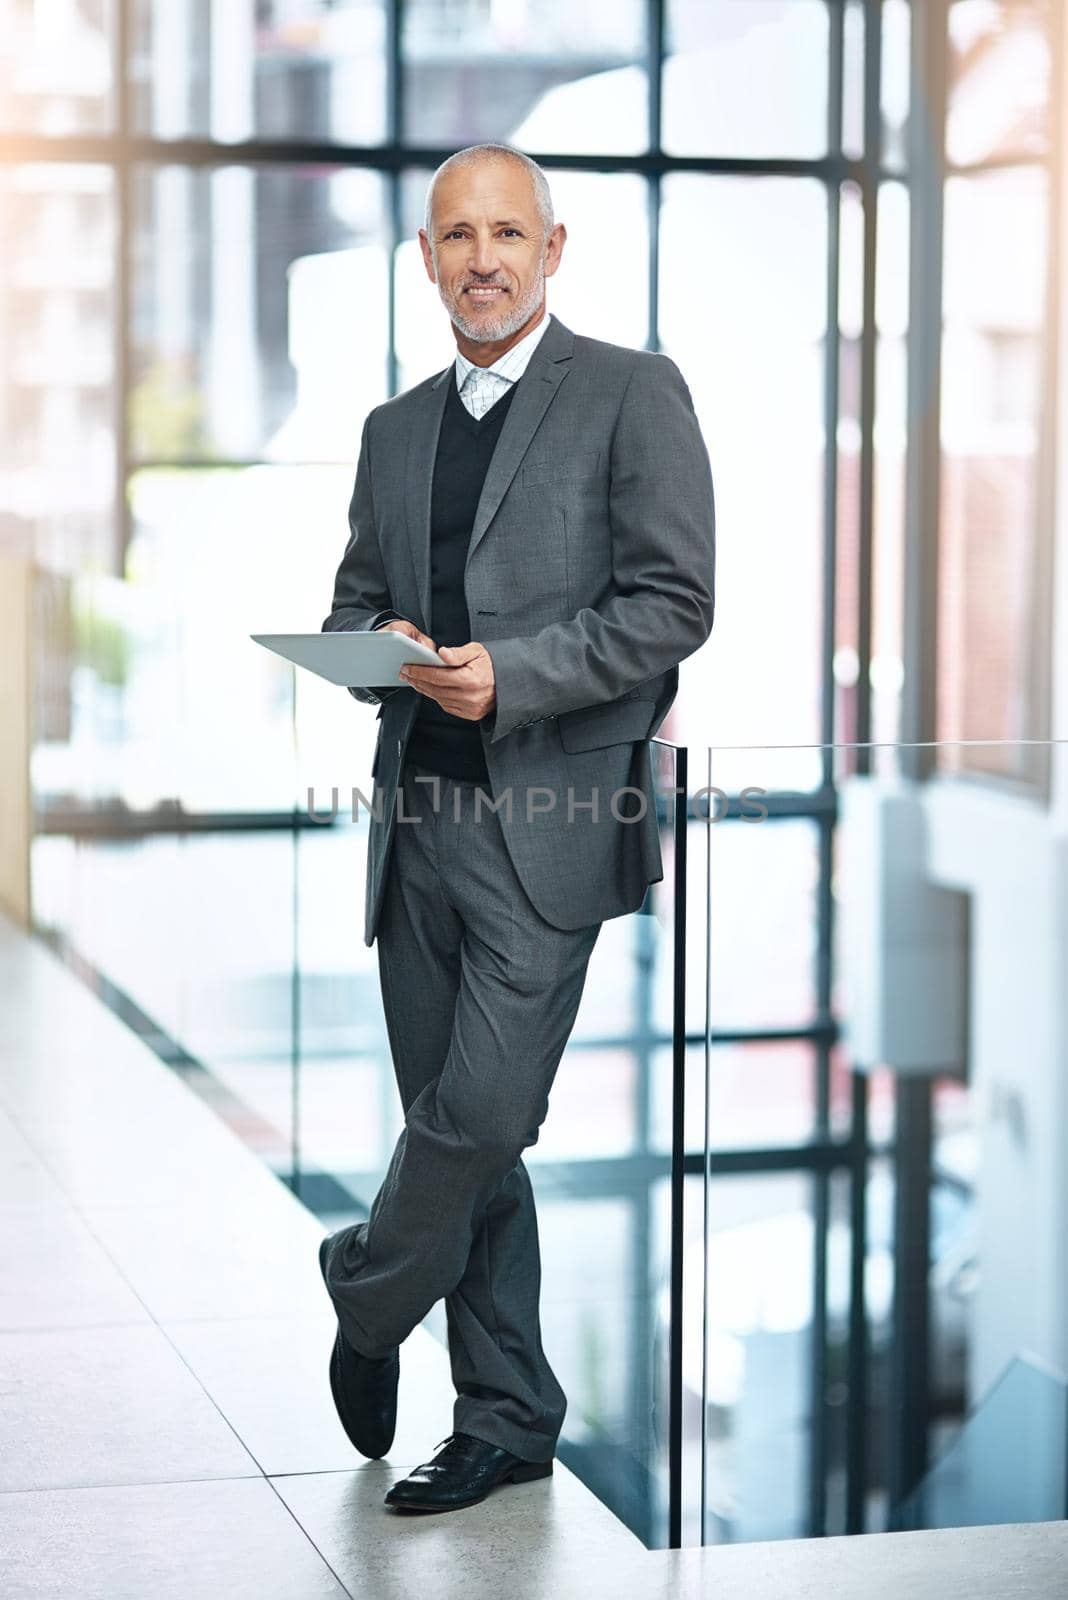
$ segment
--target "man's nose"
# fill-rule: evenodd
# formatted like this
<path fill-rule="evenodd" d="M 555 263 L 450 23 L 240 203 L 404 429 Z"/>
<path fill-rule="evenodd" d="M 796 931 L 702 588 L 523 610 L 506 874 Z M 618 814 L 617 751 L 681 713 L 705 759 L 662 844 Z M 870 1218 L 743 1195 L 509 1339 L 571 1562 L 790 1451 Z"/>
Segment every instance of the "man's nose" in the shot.
<path fill-rule="evenodd" d="M 469 270 L 480 277 L 492 278 L 498 269 L 499 259 L 494 240 L 489 236 L 483 238 L 476 235 L 473 240 L 469 260 Z"/>

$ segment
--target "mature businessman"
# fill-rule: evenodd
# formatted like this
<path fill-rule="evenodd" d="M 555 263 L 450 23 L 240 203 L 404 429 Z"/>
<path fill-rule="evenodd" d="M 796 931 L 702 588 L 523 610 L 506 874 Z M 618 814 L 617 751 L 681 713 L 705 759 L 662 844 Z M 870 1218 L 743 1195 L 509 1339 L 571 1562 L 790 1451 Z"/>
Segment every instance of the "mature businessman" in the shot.
<path fill-rule="evenodd" d="M 578 335 L 546 310 L 545 282 L 560 266 L 565 238 L 542 169 L 510 145 L 478 145 L 454 153 L 433 175 L 419 238 L 427 273 L 450 316 L 458 355 L 445 369 L 371 411 L 363 428 L 345 548 L 324 630 L 394 629 L 437 647 L 445 665 L 405 668 L 406 684 L 349 691 L 380 709 L 373 775 L 384 804 L 370 822 L 364 938 L 377 946 L 383 1006 L 405 1123 L 367 1220 L 326 1237 L 320 1248 L 321 1270 L 339 1320 L 329 1372 L 337 1412 L 357 1450 L 382 1457 L 394 1439 L 400 1344 L 440 1298 L 445 1298 L 456 1430 L 384 1497 L 389 1506 L 442 1511 L 482 1500 L 496 1485 L 548 1475 L 568 1402 L 542 1347 L 539 1321 L 540 1257 L 533 1191 L 521 1152 L 536 1141 L 602 921 L 635 910 L 662 874 L 649 744 L 677 692 L 678 663 L 705 642 L 713 623 L 715 538 L 712 475 L 686 383 L 670 358 Z"/>

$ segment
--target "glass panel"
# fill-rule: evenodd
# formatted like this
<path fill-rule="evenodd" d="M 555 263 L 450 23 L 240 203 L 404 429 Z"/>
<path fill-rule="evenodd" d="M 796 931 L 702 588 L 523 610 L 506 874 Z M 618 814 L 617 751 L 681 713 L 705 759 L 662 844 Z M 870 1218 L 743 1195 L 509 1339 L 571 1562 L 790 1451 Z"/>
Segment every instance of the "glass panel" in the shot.
<path fill-rule="evenodd" d="M 67 163 L 38 163 L 0 168 L 0 323 L 5 353 L 0 370 L 0 541 L 33 554 L 40 564 L 58 573 L 108 570 L 115 557 L 114 323 L 115 201 L 113 174 L 104 166 Z"/>
<path fill-rule="evenodd" d="M 1062 1374 L 1030 1359 L 1014 1359 L 994 1388 L 966 1424 L 953 1448 L 940 1460 L 902 1509 L 901 1522 L 904 1528 L 938 1528 L 1061 1520 L 1068 1505 L 1068 1384 Z"/>
<path fill-rule="evenodd" d="M 851 1286 L 850 1281 L 852 1233 L 851 1212 L 851 1180 L 847 1173 L 832 1174 L 827 1184 L 827 1275 L 825 1299 L 827 1320 L 826 1339 L 826 1379 L 824 1412 L 827 1446 L 825 1478 L 827 1505 L 826 1530 L 829 1535 L 845 1532 L 848 1518 L 848 1437 L 851 1330 L 850 1321 Z"/>
<path fill-rule="evenodd" d="M 907 167 L 908 157 L 906 140 L 910 105 L 910 58 L 911 0 L 882 0 L 881 83 L 883 162 L 888 169 L 899 171 Z"/>
<path fill-rule="evenodd" d="M 202 136 L 225 142 L 262 138 L 321 140 L 356 145 L 380 143 L 386 135 L 385 0 L 131 0 L 129 75 L 133 124 L 137 129 L 165 139 Z"/>
<path fill-rule="evenodd" d="M 662 348 L 677 361 L 689 385 L 711 459 L 720 530 L 736 530 L 717 548 L 717 586 L 733 600 L 720 609 L 709 642 L 682 664 L 680 693 L 664 727 L 665 738 L 721 745 L 819 739 L 819 728 L 824 456 L 823 387 L 827 249 L 826 194 L 816 181 L 772 178 L 742 179 L 675 174 L 663 186 L 660 319 Z M 726 658 L 736 662 L 730 695 L 721 693 Z M 680 285 L 692 284 L 699 265 L 700 291 L 680 292 Z M 774 471 L 768 471 L 769 440 L 773 441 Z M 785 655 L 792 665 L 785 677 L 779 664 Z"/>
<path fill-rule="evenodd" d="M 172 1035 L 186 1053 L 209 1068 L 214 1081 L 229 1090 L 243 1108 L 251 1136 L 277 1171 L 290 1170 L 293 1129 L 292 1069 L 294 1045 L 293 937 L 294 855 L 291 837 L 285 831 L 182 835 L 176 865 L 183 886 L 163 919 L 173 925 L 166 936 L 149 929 L 138 956 L 117 950 L 105 970 L 123 973 L 122 986 L 137 992 L 140 964 L 159 970 L 174 945 L 181 977 L 178 1013 Z M 134 922 L 135 908 L 127 896 L 125 941 L 134 925 L 143 928 L 152 912 Z M 155 906 L 170 900 L 162 892 Z"/>
<path fill-rule="evenodd" d="M 880 1157 L 869 1162 L 865 1186 L 865 1240 L 863 1272 L 863 1308 L 868 1322 L 865 1357 L 866 1381 L 862 1413 L 864 1466 L 862 1470 L 863 1498 L 862 1531 L 874 1532 L 890 1528 L 891 1510 L 888 1482 L 894 1409 L 901 1406 L 892 1387 L 891 1373 L 897 1353 L 893 1323 L 895 1280 L 894 1259 L 897 1186 L 893 1160 Z"/>
<path fill-rule="evenodd" d="M 705 984 L 709 858 L 717 809 L 722 806 L 721 798 L 698 791 L 710 789 L 707 751 L 693 746 L 689 752 L 690 765 L 687 792 L 691 811 L 686 859 L 687 980 L 685 999 L 685 1028 L 688 1039 L 704 1041 L 707 1005 Z M 660 1039 L 665 1040 L 671 1035 L 674 999 L 672 966 L 669 961 L 656 966 L 653 994 L 653 1020 Z M 656 780 L 665 808 L 674 806 L 676 798 L 667 792 L 674 785 L 668 775 L 674 748 L 664 743 L 662 729 L 652 747 L 661 754 L 661 769 Z M 665 874 L 676 871 L 673 838 L 668 838 Z M 669 1129 L 664 1130 L 663 1138 L 668 1139 Z M 698 1078 L 704 1078 L 702 1064 Z"/>
<path fill-rule="evenodd" d="M 0 129 L 55 136 L 94 134 L 107 130 L 114 122 L 114 0 L 0 0 Z"/>
<path fill-rule="evenodd" d="M 904 637 L 905 482 L 907 439 L 907 340 L 909 320 L 909 277 L 910 221 L 908 192 L 904 184 L 889 182 L 879 186 L 876 279 L 876 382 L 874 432 L 873 598 L 871 679 L 873 740 L 888 742 L 900 737 L 905 646 Z"/>
<path fill-rule="evenodd" d="M 941 740 L 1018 740 L 1036 735 L 1035 650 L 1041 631 L 1042 598 L 1036 590 L 1048 202 L 1047 179 L 1040 170 L 1025 168 L 952 179 L 946 185 L 944 323 L 942 366 L 942 509 L 939 588 L 938 732 Z M 940 750 L 947 771 L 982 768 L 1008 777 L 1025 775 L 1031 766 L 1024 747 L 1009 745 Z"/>
<path fill-rule="evenodd" d="M 38 696 L 36 741 L 30 770 L 34 807 L 39 823 L 53 823 L 65 814 L 90 812 L 98 816 L 122 808 L 141 813 L 172 804 L 181 788 L 181 744 L 177 732 L 182 726 L 180 619 L 165 590 L 89 572 L 69 579 L 54 574 L 42 581 L 41 638 L 48 659 L 47 690 Z"/>
<path fill-rule="evenodd" d="M 100 839 L 39 835 L 34 843 L 32 862 L 35 925 L 100 976 L 102 991 L 166 1062 L 189 1071 L 194 1085 L 274 1170 L 285 1174 L 291 1166 L 292 952 L 292 848 L 286 834 L 229 834 Z"/>
<path fill-rule="evenodd" d="M 180 1031 L 188 947 L 183 842 L 177 835 L 159 835 L 145 839 L 103 840 L 39 832 L 33 842 L 31 864 L 34 926 L 88 963 L 156 1023 L 164 1037 L 176 1038 Z M 159 916 L 160 904 L 168 905 L 168 915 Z"/>
<path fill-rule="evenodd" d="M 816 1057 L 812 1045 L 800 1040 L 781 1043 L 741 1043 L 714 1048 L 710 1068 L 710 1126 L 713 1148 L 723 1148 L 802 1144 L 815 1133 Z"/>
<path fill-rule="evenodd" d="M 926 783 L 912 776 L 913 753 L 901 749 L 877 776 L 841 778 L 835 867 L 837 1006 L 844 1051 L 861 1068 L 876 1062 L 905 1088 L 921 1084 L 931 1099 L 928 1415 L 902 1406 L 900 1385 L 910 1352 L 892 1348 L 886 1446 L 871 1462 L 874 1486 L 883 1485 L 889 1526 L 927 1526 L 1054 1516 L 1063 1485 L 1065 1433 L 1050 1453 L 1044 1413 L 1002 1379 L 1016 1356 L 1029 1354 L 1061 1371 L 1067 1328 L 1056 1298 L 1063 1252 L 1059 1220 L 1067 1165 L 1061 1109 L 1064 924 L 1056 818 L 1028 810 L 1001 784 L 977 776 L 993 751 L 970 746 L 971 781 Z M 898 1111 L 898 1157 L 912 1186 L 927 1183 L 923 1128 Z M 910 1494 L 908 1424 L 933 1463 L 929 1502 Z M 918 1285 L 914 1266 L 903 1284 L 905 1330 L 915 1326 Z"/>
<path fill-rule="evenodd" d="M 709 1147 L 714 1150 L 756 1149 L 772 1145 L 792 1146 L 805 1143 L 815 1134 L 816 1054 L 808 1040 L 779 1042 L 743 1041 L 712 1045 L 708 1079 L 708 1111 Z M 703 1038 L 690 1044 L 687 1057 L 687 1092 L 685 1101 L 686 1149 L 696 1153 L 703 1149 L 705 1134 L 704 1054 Z M 655 1101 L 652 1137 L 660 1149 L 671 1150 L 671 1103 L 663 1096 Z M 666 1041 L 660 1051 L 656 1068 L 658 1081 L 670 1081 L 671 1053 Z M 713 995 L 713 1037 L 722 1026 Z M 696 935 L 697 915 L 691 921 Z"/>
<path fill-rule="evenodd" d="M 548 307 L 577 333 L 636 348 L 645 347 L 648 337 L 649 224 L 646 181 L 628 174 L 609 175 L 556 170 L 549 174 L 555 217 L 566 225 L 567 237 L 558 271 L 547 284 Z M 607 258 L 608 240 L 626 238 L 627 248 Z"/>
<path fill-rule="evenodd" d="M 250 640 L 251 632 L 318 630 L 329 608 L 334 572 L 349 535 L 346 512 L 352 484 L 352 468 L 259 468 L 231 472 L 139 471 L 129 484 L 133 530 L 125 579 L 82 576 L 69 583 L 53 578 L 42 596 L 42 621 L 50 667 L 42 682 L 32 777 L 36 811 L 41 816 L 72 810 L 149 812 L 158 807 L 197 813 L 289 811 L 294 802 L 292 760 L 293 668 Z M 315 701 L 316 689 L 301 684 L 301 708 Z M 369 750 L 374 730 L 364 729 L 356 744 Z M 315 723 L 311 710 L 303 712 L 308 738 Z M 294 528 L 301 529 L 299 558 L 294 555 Z M 331 767 L 315 774 L 321 786 Z"/>
<path fill-rule="evenodd" d="M 884 166 L 893 171 L 901 171 L 907 163 L 906 136 L 910 89 L 910 0 L 882 0 L 872 13 L 880 18 L 880 106 L 881 122 L 879 155 Z M 844 20 L 843 150 L 848 157 L 860 159 L 864 154 L 865 74 L 865 0 L 845 0 Z"/>
<path fill-rule="evenodd" d="M 744 779 L 740 789 L 760 791 L 746 803 L 744 815 L 722 818 L 713 826 L 711 871 L 713 907 L 712 935 L 713 1006 L 716 1029 L 732 1030 L 759 1027 L 794 1028 L 810 1022 L 814 1011 L 814 899 L 818 877 L 818 828 L 808 819 L 771 819 L 757 809 L 785 801 L 789 779 L 784 771 L 784 785 L 770 787 L 771 772 L 763 771 L 750 786 Z M 722 771 L 728 756 L 716 752 L 713 781 L 725 795 L 738 792 Z M 762 957 L 769 947 L 776 951 L 773 966 Z"/>
<path fill-rule="evenodd" d="M 167 166 L 136 169 L 134 193 L 131 454 L 143 460 L 355 461 L 363 419 L 370 408 L 385 398 L 388 291 L 383 179 L 370 171 L 289 167 L 197 169 Z"/>
<path fill-rule="evenodd" d="M 805 1529 L 812 1330 L 812 1183 L 809 1175 L 796 1174 L 715 1178 L 710 1182 L 707 1251 L 708 1295 L 706 1417 L 706 1518 L 703 1543 L 714 1544 L 804 1536 Z"/>
<path fill-rule="evenodd" d="M 970 164 L 1005 156 L 1042 154 L 1048 149 L 1052 19 L 1048 0 L 954 0 L 949 9 L 948 93 L 946 152 L 951 163 Z"/>
<path fill-rule="evenodd" d="M 663 147 L 673 155 L 819 157 L 827 150 L 828 38 L 828 6 L 821 0 L 695 0 L 669 0 L 666 10 L 667 52 L 663 84 Z"/>
<path fill-rule="evenodd" d="M 853 1243 L 851 1174 L 844 1171 L 831 1177 L 828 1186 L 826 1309 L 827 1319 L 822 1418 L 815 1410 L 812 1417 L 825 1429 L 826 1532 L 833 1535 L 848 1532 L 848 1495 L 851 1470 L 849 1433 L 852 1406 L 857 1403 L 851 1388 L 854 1376 L 854 1326 L 851 1279 Z M 892 1347 L 893 1225 L 894 1183 L 890 1164 L 883 1159 L 871 1162 L 864 1184 L 866 1235 L 864 1270 L 867 1352 L 864 1364 L 866 1393 L 863 1404 L 866 1480 L 860 1532 L 886 1528 L 883 1446 L 886 1437 L 889 1373 Z"/>
<path fill-rule="evenodd" d="M 823 894 L 814 891 L 809 909 L 814 944 L 829 938 L 830 1019 L 838 1031 L 830 1080 L 830 1189 L 825 1240 L 816 1202 L 780 1203 L 773 1222 L 741 1227 L 726 1247 L 716 1213 L 736 1184 L 758 1198 L 778 1185 L 820 1185 L 811 1169 L 771 1177 L 766 1169 L 786 1160 L 812 1096 L 786 1065 L 807 1047 L 759 1038 L 777 1020 L 772 1011 L 711 1051 L 707 1144 L 707 1304 L 690 1304 L 690 1319 L 710 1318 L 705 1386 L 707 1543 L 809 1533 L 808 1508 L 826 1491 L 822 1532 L 842 1532 L 858 1485 L 863 1530 L 1054 1518 L 1064 1509 L 1066 1436 L 1060 1363 L 1068 1330 L 1056 1309 L 1066 1162 L 1061 1097 L 1064 924 L 1056 819 L 1028 817 L 1023 839 L 1017 798 L 999 786 L 915 778 L 915 752 L 902 746 L 883 749 L 871 775 L 858 774 L 856 747 L 825 748 L 837 800 L 826 920 L 820 923 Z M 765 909 L 763 935 L 738 954 L 739 905 L 724 894 L 714 846 L 732 834 L 712 832 L 710 953 L 713 1041 L 738 991 L 742 966 L 771 986 L 786 942 Z M 865 1183 L 864 1314 L 867 1330 L 863 1411 L 857 1416 L 857 1311 L 852 1305 L 852 1172 Z M 734 1304 L 741 1291 L 762 1345 L 783 1331 L 800 1336 L 753 1372 L 747 1343 L 739 1352 Z M 910 1238 L 896 1236 L 903 1204 L 928 1210 L 929 1269 L 910 1259 Z M 757 1423 L 738 1427 L 717 1413 L 716 1393 L 723 1388 L 761 1396 Z M 855 1071 L 865 1084 L 870 1159 L 859 1167 L 849 1111 Z M 821 1280 L 826 1284 L 826 1351 L 818 1365 L 813 1305 Z M 913 1390 L 921 1325 L 929 1329 L 927 1400 Z M 1043 1386 L 1007 1368 L 1021 1351 L 1050 1372 Z M 712 769 L 741 771 L 737 751 L 713 749 Z M 787 747 L 766 754 L 766 766 L 789 771 L 798 754 Z M 732 1143 L 752 1150 L 740 1172 L 716 1170 L 733 1156 Z M 768 901 L 781 899 L 781 871 L 746 875 L 771 885 Z M 926 1451 L 934 1466 L 917 1494 L 914 1461 Z M 930 1096 L 930 1152 L 916 1095 Z M 758 1513 L 751 1526 L 744 1520 L 748 1482 Z M 755 848 L 775 837 L 764 825 L 751 833 Z M 693 1042 L 691 1082 L 701 1071 L 700 1044 Z"/>
<path fill-rule="evenodd" d="M 842 150 L 851 159 L 861 159 L 864 153 L 865 73 L 865 42 L 866 32 L 863 0 L 845 0 L 842 8 L 843 18 Z M 834 11 L 831 7 L 831 26 L 835 23 Z"/>
<path fill-rule="evenodd" d="M 858 587 L 860 582 L 861 444 L 861 377 L 864 306 L 864 216 L 859 186 L 850 181 L 841 186 L 839 220 L 839 414 L 837 426 L 837 465 L 836 598 L 833 673 L 835 688 L 835 726 L 843 739 L 856 738 L 859 685 Z"/>
<path fill-rule="evenodd" d="M 936 1461 L 959 1434 L 968 1391 L 969 1346 L 979 1274 L 976 1181 L 979 1175 L 980 1142 L 974 1094 L 968 1084 L 944 1077 L 932 1084 L 932 1181 L 930 1193 L 931 1254 L 938 1267 L 932 1272 L 932 1304 L 929 1329 L 930 1343 L 931 1418 L 929 1432 L 929 1458 Z"/>
<path fill-rule="evenodd" d="M 352 486 L 352 469 L 258 467 L 235 472 L 142 471 L 130 485 L 136 527 L 129 568 L 131 578 L 156 616 L 168 616 L 176 632 L 179 727 L 196 730 L 196 737 L 179 745 L 178 797 L 187 813 L 288 811 L 294 803 L 291 741 L 297 669 L 248 638 L 251 633 L 318 631 L 330 607 L 333 577 L 349 535 L 347 508 Z M 302 729 L 307 729 L 332 685 L 300 682 Z M 339 780 L 328 771 L 315 774 L 321 795 Z M 369 752 L 374 730 L 368 727 L 356 736 L 358 748 Z"/>
<path fill-rule="evenodd" d="M 296 842 L 297 880 L 296 970 L 299 1028 L 297 1063 L 301 1138 L 295 1155 L 298 1179 L 310 1205 L 322 1200 L 315 1188 L 319 1174 L 327 1174 L 352 1197 L 361 1216 L 370 1204 L 403 1124 L 379 993 L 377 952 L 363 943 L 364 885 L 369 817 L 362 805 L 353 823 L 350 796 L 352 782 L 371 797 L 370 756 L 363 721 L 372 719 L 371 710 L 352 701 L 352 709 L 339 703 L 332 719 L 338 732 L 364 750 L 363 758 L 349 762 L 347 745 L 339 737 L 331 764 L 301 763 L 339 781 L 339 810 L 336 822 L 300 832 Z M 314 789 L 319 814 L 329 815 L 331 784 L 320 781 Z M 307 720 L 302 716 L 299 744 L 303 746 Z"/>
<path fill-rule="evenodd" d="M 396 316 L 395 343 L 398 372 L 398 392 L 403 392 L 455 359 L 456 343 L 453 328 L 436 286 L 427 275 L 418 238 L 418 228 L 425 226 L 425 203 L 433 169 L 429 169 L 409 169 L 402 176 L 400 187 L 402 215 L 399 241 L 394 258 Z M 547 285 L 547 300 L 551 305 L 553 282 Z"/>
<path fill-rule="evenodd" d="M 441 4 L 441 0 L 408 0 L 403 9 L 402 56 L 406 139 L 451 149 L 485 140 L 503 140 L 529 150 L 633 154 L 646 148 L 648 123 L 645 53 L 645 9 L 640 0 L 592 0 L 578 8 L 569 0 L 513 0 L 508 6 L 480 0 Z"/>
<path fill-rule="evenodd" d="M 904 496 L 905 492 L 907 339 L 909 294 L 909 218 L 907 189 L 900 183 L 883 183 L 879 190 L 877 229 L 876 290 L 875 418 L 874 425 L 875 483 L 872 560 L 874 568 L 870 678 L 872 738 L 891 742 L 899 735 L 903 678 Z M 841 187 L 839 327 L 841 335 L 837 505 L 835 648 L 832 668 L 835 686 L 835 726 L 844 740 L 856 738 L 858 709 L 861 480 L 864 220 L 859 186 L 850 182 Z"/>
<path fill-rule="evenodd" d="M 707 1319 L 710 1340 L 705 1377 L 705 1543 L 806 1536 L 816 1506 L 822 1532 L 844 1532 L 852 1504 L 857 1405 L 852 1266 L 852 1071 L 864 1073 L 870 1144 L 877 1151 L 892 1134 L 897 1083 L 926 1059 L 935 1064 L 936 1172 L 947 1171 L 931 1195 L 931 1440 L 936 1442 L 938 1410 L 960 1409 L 970 1302 L 960 1292 L 973 1277 L 974 1198 L 961 1139 L 967 1137 L 967 1090 L 944 1069 L 960 1065 L 966 996 L 960 942 L 968 937 L 959 882 L 961 830 L 942 827 L 955 841 L 942 873 L 917 821 L 905 815 L 906 803 L 922 808 L 924 789 L 908 781 L 900 750 L 883 751 L 883 770 L 871 778 L 855 777 L 856 748 L 822 749 L 840 801 L 829 884 L 822 883 L 815 851 L 802 903 L 814 975 L 829 938 L 830 1020 L 842 1028 L 827 1089 L 833 1145 L 818 1161 L 830 1160 L 825 1235 L 817 1159 L 774 1177 L 767 1168 L 796 1160 L 789 1148 L 814 1137 L 820 1100 L 816 1041 L 761 1039 L 783 1022 L 772 1006 L 755 1004 L 740 1027 L 732 1012 L 739 992 L 773 993 L 789 939 L 781 931 L 784 880 L 781 868 L 745 873 L 750 902 L 765 884 L 758 917 L 740 897 L 725 896 L 720 849 L 735 836 L 765 849 L 786 828 L 812 828 L 811 820 L 778 818 L 810 752 L 784 747 L 763 752 L 711 749 L 712 775 L 732 797 L 759 786 L 773 813 L 744 835 L 737 816 L 713 832 L 710 869 L 712 1030 L 740 1034 L 712 1047 L 704 1160 L 708 1162 L 707 1303 L 688 1302 L 691 1328 Z M 905 1354 L 895 1342 L 896 1162 L 875 1155 L 858 1172 L 865 1189 L 864 1320 L 868 1340 L 860 1437 L 864 1444 L 861 1527 L 870 1531 L 893 1525 L 894 1452 L 898 1450 L 900 1373 Z M 758 1222 L 720 1231 L 716 1210 L 735 1190 L 756 1196 Z M 687 1144 L 696 1133 L 701 1097 L 690 1091 L 686 1120 Z M 734 1394 L 741 1418 L 719 1415 L 718 1389 Z M 689 1084 L 700 1082 L 702 1049 L 692 1042 Z M 744 1338 L 730 1309 L 739 1300 L 751 1313 Z M 904 934 L 893 920 L 922 895 Z M 744 1148 L 741 1173 L 716 1170 Z M 816 1318 L 820 1283 L 825 1283 L 826 1325 Z M 778 1200 L 768 1218 L 758 1207 L 764 1193 Z M 820 924 L 824 892 L 831 893 L 829 922 Z M 928 1021 L 933 1031 L 928 1049 L 917 1036 Z M 751 938 L 738 937 L 750 913 Z M 942 893 L 924 878 L 942 878 Z"/>

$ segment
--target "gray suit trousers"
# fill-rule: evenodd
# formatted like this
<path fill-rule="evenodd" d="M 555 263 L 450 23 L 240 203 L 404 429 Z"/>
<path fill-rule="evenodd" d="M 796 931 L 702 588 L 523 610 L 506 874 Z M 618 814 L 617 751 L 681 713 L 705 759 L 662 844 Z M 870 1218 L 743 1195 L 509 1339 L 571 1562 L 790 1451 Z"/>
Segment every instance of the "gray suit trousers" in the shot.
<path fill-rule="evenodd" d="M 574 929 L 557 929 L 534 909 L 514 869 L 489 794 L 472 783 L 429 775 L 409 766 L 403 778 L 377 942 L 382 999 L 405 1123 L 367 1220 L 329 1237 L 322 1271 L 343 1330 L 355 1349 L 381 1357 L 400 1344 L 440 1298 L 445 1297 L 450 1362 L 455 1389 L 454 1426 L 535 1462 L 552 1457 L 568 1403 L 542 1349 L 539 1316 L 541 1270 L 535 1202 L 521 1151 L 536 1142 L 554 1077 L 577 1012 L 600 922 Z"/>

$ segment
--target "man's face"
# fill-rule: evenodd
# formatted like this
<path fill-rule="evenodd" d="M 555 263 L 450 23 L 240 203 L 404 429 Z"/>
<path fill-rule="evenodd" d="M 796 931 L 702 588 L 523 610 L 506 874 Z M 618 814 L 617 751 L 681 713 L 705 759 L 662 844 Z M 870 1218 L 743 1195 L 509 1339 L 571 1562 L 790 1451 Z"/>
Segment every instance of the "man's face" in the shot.
<path fill-rule="evenodd" d="M 562 224 L 556 224 L 544 241 L 529 175 L 518 161 L 491 160 L 443 174 L 435 186 L 431 236 L 420 228 L 419 238 L 429 278 L 438 284 L 440 298 L 464 339 L 476 343 L 497 342 L 509 338 L 533 318 L 543 304 L 545 279 L 556 271 L 566 232 Z"/>

